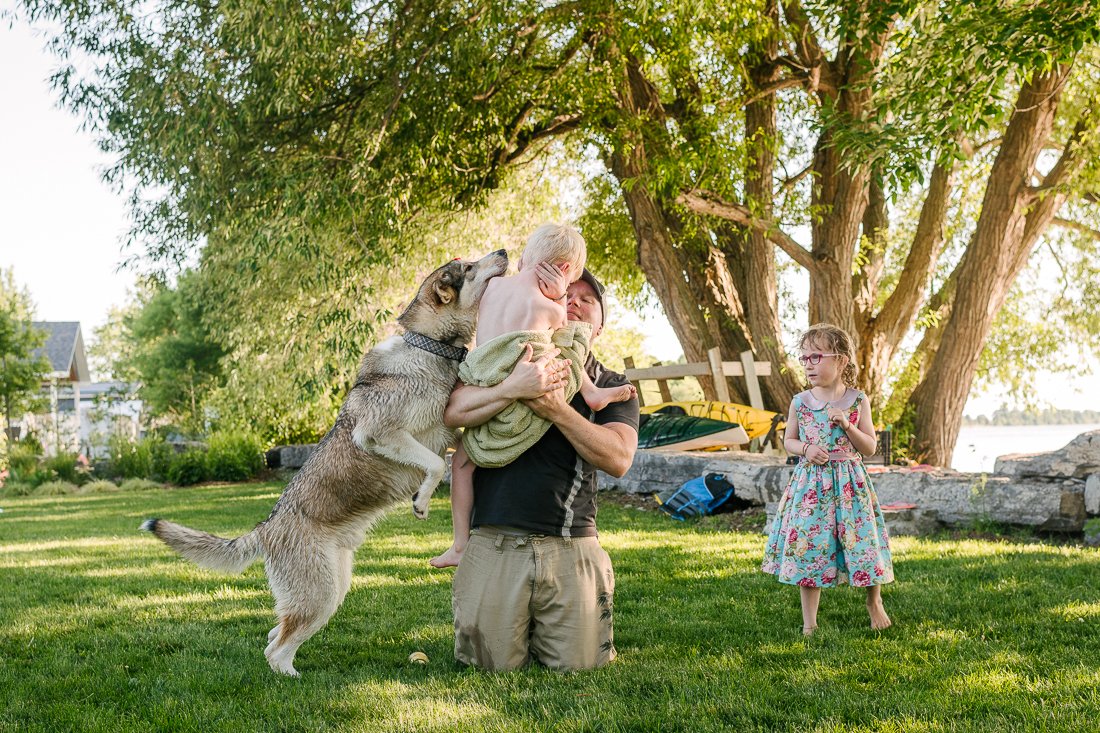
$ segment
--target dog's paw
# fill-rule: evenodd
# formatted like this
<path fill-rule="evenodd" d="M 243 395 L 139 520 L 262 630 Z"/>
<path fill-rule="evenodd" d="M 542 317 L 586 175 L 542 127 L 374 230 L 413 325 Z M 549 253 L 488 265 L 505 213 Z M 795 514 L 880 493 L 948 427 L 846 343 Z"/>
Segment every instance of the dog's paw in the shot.
<path fill-rule="evenodd" d="M 429 508 L 429 501 L 418 501 L 418 496 L 413 496 L 412 510 L 414 517 L 422 520 L 428 518 Z"/>

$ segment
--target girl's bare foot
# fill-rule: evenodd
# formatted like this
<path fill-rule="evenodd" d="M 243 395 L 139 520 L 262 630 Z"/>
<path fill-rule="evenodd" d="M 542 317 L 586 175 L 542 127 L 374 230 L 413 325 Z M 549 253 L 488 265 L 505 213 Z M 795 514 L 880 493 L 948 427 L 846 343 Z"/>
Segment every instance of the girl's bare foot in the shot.
<path fill-rule="evenodd" d="M 804 626 L 802 630 L 803 635 L 807 637 L 812 636 L 818 627 L 816 626 Z"/>
<path fill-rule="evenodd" d="M 443 553 L 431 559 L 428 563 L 433 567 L 438 568 L 457 567 L 461 561 L 462 555 L 462 550 L 458 550 L 452 545 Z"/>
<path fill-rule="evenodd" d="M 635 387 L 631 384 L 615 387 L 600 388 L 594 387 L 589 390 L 582 390 L 585 401 L 589 408 L 597 412 L 604 409 L 607 405 L 632 399 L 636 393 Z"/>
<path fill-rule="evenodd" d="M 882 630 L 892 625 L 892 621 L 885 612 L 881 599 L 870 600 L 870 598 L 867 603 L 871 626 L 872 630 Z"/>

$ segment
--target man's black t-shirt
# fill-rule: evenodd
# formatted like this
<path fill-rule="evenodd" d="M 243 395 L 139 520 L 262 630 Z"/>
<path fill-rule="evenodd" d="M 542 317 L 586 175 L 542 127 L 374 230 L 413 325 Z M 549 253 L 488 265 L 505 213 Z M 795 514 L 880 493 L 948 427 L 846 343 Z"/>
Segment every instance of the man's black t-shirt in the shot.
<path fill-rule="evenodd" d="M 516 460 L 500 468 L 476 468 L 474 472 L 474 499 L 473 526 L 496 525 L 513 527 L 541 534 L 566 537 L 587 537 L 596 535 L 596 483 L 595 468 L 579 457 L 572 445 L 553 424 L 544 436 Z M 596 424 L 624 423 L 637 430 L 639 422 L 638 398 L 609 405 L 594 415 L 578 392 L 570 403 L 578 412 Z M 608 371 L 590 355 L 585 369 L 597 387 L 612 387 L 626 384 L 628 380 L 621 374 Z"/>

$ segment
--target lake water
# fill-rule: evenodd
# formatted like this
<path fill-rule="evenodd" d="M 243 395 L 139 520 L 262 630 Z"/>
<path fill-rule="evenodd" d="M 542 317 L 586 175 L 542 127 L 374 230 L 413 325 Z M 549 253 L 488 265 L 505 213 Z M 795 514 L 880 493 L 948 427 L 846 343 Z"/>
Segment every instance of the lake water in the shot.
<path fill-rule="evenodd" d="M 985 426 L 962 426 L 953 455 L 952 468 L 961 471 L 977 472 L 981 471 L 992 472 L 997 456 L 1017 453 L 1034 453 L 1055 450 L 1063 447 L 1079 434 L 1100 429 L 1100 424 L 1076 424 L 1072 425 Z"/>

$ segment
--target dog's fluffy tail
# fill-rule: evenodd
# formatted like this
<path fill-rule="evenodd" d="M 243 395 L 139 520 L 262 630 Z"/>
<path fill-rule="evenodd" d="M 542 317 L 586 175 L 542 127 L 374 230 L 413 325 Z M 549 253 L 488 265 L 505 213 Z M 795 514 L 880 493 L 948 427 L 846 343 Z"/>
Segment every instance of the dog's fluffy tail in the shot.
<path fill-rule="evenodd" d="M 262 547 L 256 530 L 234 539 L 225 539 L 208 533 L 195 530 L 170 522 L 154 518 L 146 520 L 141 526 L 142 530 L 151 532 L 168 545 L 186 558 L 205 568 L 232 573 L 240 573 L 262 555 Z"/>

